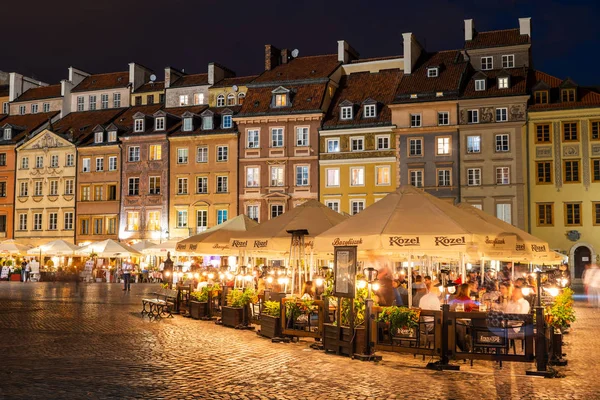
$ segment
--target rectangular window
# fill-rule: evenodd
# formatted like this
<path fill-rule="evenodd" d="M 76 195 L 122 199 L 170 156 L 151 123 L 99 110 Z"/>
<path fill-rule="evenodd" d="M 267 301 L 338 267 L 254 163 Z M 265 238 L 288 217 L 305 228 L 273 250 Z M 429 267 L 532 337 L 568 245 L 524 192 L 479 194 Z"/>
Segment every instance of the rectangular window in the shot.
<path fill-rule="evenodd" d="M 246 170 L 246 187 L 259 187 L 260 185 L 260 168 L 258 167 L 247 167 Z"/>
<path fill-rule="evenodd" d="M 450 137 L 439 137 L 435 139 L 437 143 L 436 150 L 436 154 L 439 155 L 449 155 L 451 152 L 451 145 L 450 141 L 451 141 Z"/>
<path fill-rule="evenodd" d="M 409 156 L 422 156 L 423 154 L 423 139 L 417 138 L 410 138 L 409 140 L 408 138 L 409 144 Z"/>
<path fill-rule="evenodd" d="M 275 107 L 283 107 L 287 106 L 287 94 L 276 94 L 275 97 Z"/>
<path fill-rule="evenodd" d="M 183 118 L 183 126 L 182 130 L 186 132 L 189 132 L 193 130 L 193 119 L 189 117 L 185 117 L 187 118 Z"/>
<path fill-rule="evenodd" d="M 0 197 L 6 197 L 7 195 L 6 186 L 7 188 L 7 182 L 3 181 L 4 182 L 0 182 Z"/>
<path fill-rule="evenodd" d="M 135 177 L 133 178 L 129 178 L 128 181 L 128 195 L 131 196 L 135 196 L 139 195 L 139 177 Z"/>
<path fill-rule="evenodd" d="M 23 231 L 28 229 L 27 226 L 28 225 L 27 222 L 28 215 L 26 214 L 19 214 L 19 230 Z"/>
<path fill-rule="evenodd" d="M 101 97 L 101 108 L 104 109 L 108 109 L 108 98 L 109 98 L 108 94 L 102 94 Z"/>
<path fill-rule="evenodd" d="M 421 114 L 410 114 L 411 125 L 409 126 L 414 127 L 421 127 Z"/>
<path fill-rule="evenodd" d="M 224 129 L 228 129 L 232 127 L 232 115 L 223 115 L 222 120 L 222 128 Z"/>
<path fill-rule="evenodd" d="M 179 105 L 182 106 L 188 105 L 189 100 L 188 95 L 180 95 L 179 98 Z"/>
<path fill-rule="evenodd" d="M 451 186 L 451 170 L 449 169 L 438 169 L 437 172 L 437 183 L 438 187 L 447 187 Z"/>
<path fill-rule="evenodd" d="M 155 120 L 155 131 L 160 131 L 165 130 L 165 117 L 156 117 Z"/>
<path fill-rule="evenodd" d="M 376 137 L 377 143 L 377 150 L 386 150 L 390 149 L 390 137 L 388 136 L 378 136 Z"/>
<path fill-rule="evenodd" d="M 139 212 L 127 212 L 127 231 L 138 231 L 139 229 Z"/>
<path fill-rule="evenodd" d="M 220 224 L 227 221 L 228 219 L 228 210 L 224 209 L 221 209 L 217 210 L 217 224 Z"/>
<path fill-rule="evenodd" d="M 150 176 L 149 179 L 149 194 L 154 195 L 159 195 L 161 192 L 161 177 L 159 176 Z"/>
<path fill-rule="evenodd" d="M 228 146 L 217 146 L 217 162 L 223 162 L 228 160 Z"/>
<path fill-rule="evenodd" d="M 274 128 L 272 129 L 271 130 L 271 147 L 283 147 L 284 140 L 283 137 L 283 128 Z"/>
<path fill-rule="evenodd" d="M 187 164 L 188 162 L 188 148 L 178 148 L 177 151 L 177 163 L 180 164 Z"/>
<path fill-rule="evenodd" d="M 149 160 L 153 161 L 162 159 L 162 146 L 160 145 L 150 145 L 149 148 Z"/>
<path fill-rule="evenodd" d="M 82 96 L 78 96 L 77 99 L 77 111 L 82 112 L 80 111 L 84 111 L 84 97 Z"/>
<path fill-rule="evenodd" d="M 593 182 L 599 182 L 600 180 L 600 159 L 592 159 L 592 176 Z"/>
<path fill-rule="evenodd" d="M 198 93 L 194 94 L 194 104 L 197 105 L 204 104 L 204 93 Z"/>
<path fill-rule="evenodd" d="M 145 128 L 145 121 L 143 118 L 139 118 L 134 120 L 134 132 L 144 132 Z"/>
<path fill-rule="evenodd" d="M 66 159 L 66 167 L 73 167 L 75 164 L 75 159 L 74 154 L 67 154 Z"/>
<path fill-rule="evenodd" d="M 196 222 L 197 232 L 201 232 L 206 230 L 207 229 L 208 211 L 206 210 L 197 210 L 196 214 L 197 220 Z"/>
<path fill-rule="evenodd" d="M 391 183 L 391 170 L 390 166 L 376 166 L 375 169 L 376 181 L 376 185 L 379 186 L 389 186 Z"/>
<path fill-rule="evenodd" d="M 138 146 L 129 146 L 128 149 L 128 161 L 131 162 L 139 162 L 140 160 L 140 147 Z"/>
<path fill-rule="evenodd" d="M 141 106 L 142 104 L 142 96 L 135 96 L 134 102 L 136 106 Z"/>
<path fill-rule="evenodd" d="M 481 69 L 484 70 L 492 70 L 493 68 L 493 57 L 489 56 L 487 57 L 481 57 Z"/>
<path fill-rule="evenodd" d="M 259 206 L 257 205 L 247 205 L 246 210 L 246 214 L 248 217 L 249 218 L 257 222 L 259 221 Z"/>
<path fill-rule="evenodd" d="M 481 169 L 479 168 L 471 168 L 467 169 L 467 182 L 468 186 L 480 186 L 481 184 Z"/>
<path fill-rule="evenodd" d="M 552 183 L 552 161 L 544 161 L 542 162 L 536 162 L 536 175 L 537 173 L 536 182 L 540 184 Z"/>
<path fill-rule="evenodd" d="M 95 235 L 99 235 L 103 234 L 103 222 L 104 222 L 102 218 L 93 218 L 93 234 Z"/>
<path fill-rule="evenodd" d="M 351 167 L 350 170 L 350 180 L 351 186 L 364 186 L 364 167 Z"/>
<path fill-rule="evenodd" d="M 227 193 L 228 191 L 228 177 L 226 176 L 217 176 L 216 180 L 217 184 L 216 192 L 219 193 Z"/>
<path fill-rule="evenodd" d="M 568 89 L 562 89 L 561 92 L 561 101 L 564 102 L 574 102 L 576 97 L 576 92 L 574 88 L 570 88 Z"/>
<path fill-rule="evenodd" d="M 49 213 L 48 216 L 49 219 L 48 224 L 48 230 L 57 230 L 57 227 L 58 213 Z"/>
<path fill-rule="evenodd" d="M 351 208 L 351 215 L 355 215 L 359 213 L 364 210 L 365 206 L 365 201 L 363 200 L 353 200 L 350 202 Z"/>
<path fill-rule="evenodd" d="M 438 112 L 438 125 L 449 125 L 449 112 Z"/>
<path fill-rule="evenodd" d="M 44 157 L 42 156 L 36 156 L 36 160 L 35 167 L 37 169 L 39 169 L 43 168 L 44 164 Z"/>
<path fill-rule="evenodd" d="M 197 163 L 207 163 L 208 161 L 208 147 L 204 146 L 200 146 L 202 147 L 197 147 L 196 160 Z"/>
<path fill-rule="evenodd" d="M 496 184 L 499 185 L 505 185 L 510 184 L 510 171 L 509 167 L 497 167 L 496 170 Z"/>
<path fill-rule="evenodd" d="M 296 146 L 301 147 L 308 146 L 309 144 L 309 128 L 307 127 L 296 127 Z"/>
<path fill-rule="evenodd" d="M 277 167 L 273 166 L 270 170 L 271 174 L 270 185 L 272 187 L 277 187 L 284 186 L 285 179 L 284 178 L 284 167 Z"/>
<path fill-rule="evenodd" d="M 340 185 L 340 170 L 337 168 L 330 168 L 326 169 L 326 186 L 329 187 L 339 187 Z"/>
<path fill-rule="evenodd" d="M 3 105 L 2 114 L 9 114 L 9 109 L 10 105 L 9 102 L 4 102 Z M 44 112 L 46 112 L 45 110 Z"/>
<path fill-rule="evenodd" d="M 109 171 L 116 171 L 117 169 L 117 157 L 115 156 L 110 156 L 109 159 Z"/>
<path fill-rule="evenodd" d="M 466 122 L 471 123 L 477 123 L 479 122 L 478 113 L 479 110 L 468 110 L 467 113 L 468 121 Z"/>
<path fill-rule="evenodd" d="M 327 152 L 330 153 L 336 152 L 340 152 L 340 140 L 337 138 L 333 139 L 327 139 Z"/>
<path fill-rule="evenodd" d="M 270 204 L 270 219 L 275 218 L 282 214 L 283 214 L 284 210 L 282 209 L 284 209 L 283 205 L 276 204 L 272 204 L 271 206 Z"/>
<path fill-rule="evenodd" d="M 590 139 L 593 140 L 600 140 L 600 121 L 592 121 L 590 124 Z"/>
<path fill-rule="evenodd" d="M 28 169 L 29 167 L 29 158 L 27 157 L 23 157 L 21 160 L 21 169 Z"/>
<path fill-rule="evenodd" d="M 509 78 L 507 77 L 499 77 L 497 80 L 499 89 L 507 89 L 509 86 Z"/>
<path fill-rule="evenodd" d="M 367 118 L 372 118 L 376 117 L 376 105 L 374 104 L 369 104 L 364 106 L 364 117 Z"/>
<path fill-rule="evenodd" d="M 91 172 L 91 159 L 89 158 L 83 158 L 82 163 L 82 172 Z"/>
<path fill-rule="evenodd" d="M 554 217 L 553 212 L 553 203 L 537 203 L 537 226 L 553 226 L 553 221 Z"/>
<path fill-rule="evenodd" d="M 509 203 L 498 203 L 500 204 L 496 204 L 496 217 L 501 220 L 509 224 L 512 224 L 512 205 Z"/>
<path fill-rule="evenodd" d="M 160 93 L 159 96 L 159 103 L 164 104 L 165 102 L 165 95 L 164 93 Z"/>
<path fill-rule="evenodd" d="M 107 192 L 108 190 L 107 196 L 107 200 L 112 201 L 118 200 L 117 199 L 117 186 L 113 184 L 109 184 L 107 187 Z"/>
<path fill-rule="evenodd" d="M 6 153 L 0 153 L 0 166 L 6 166 L 7 158 L 7 157 Z"/>
<path fill-rule="evenodd" d="M 536 124 L 536 143 L 551 143 L 550 126 L 549 124 Z"/>
<path fill-rule="evenodd" d="M 51 158 L 50 167 L 53 168 L 58 168 L 59 164 L 59 159 L 58 155 L 52 155 Z"/>
<path fill-rule="evenodd" d="M 351 145 L 351 151 L 363 151 L 364 149 L 364 138 L 360 137 L 361 138 L 357 137 L 356 138 L 352 138 L 350 139 Z"/>
<path fill-rule="evenodd" d="M 65 195 L 73 195 L 74 193 L 74 180 L 72 179 L 66 179 L 65 182 Z"/>
<path fill-rule="evenodd" d="M 515 64 L 514 57 L 514 55 L 502 55 L 502 67 L 505 68 L 514 68 Z"/>
<path fill-rule="evenodd" d="M 98 172 L 102 172 L 104 169 L 104 158 L 96 158 L 96 171 Z"/>
<path fill-rule="evenodd" d="M 21 105 L 20 107 L 19 105 L 19 114 L 21 115 L 25 115 L 26 111 L 26 107 L 25 105 Z"/>
<path fill-rule="evenodd" d="M 148 218 L 147 229 L 150 231 L 160 231 L 161 229 L 161 223 L 160 218 L 161 214 L 160 211 L 149 211 L 148 214 Z"/>
<path fill-rule="evenodd" d="M 507 152 L 510 150 L 509 143 L 509 135 L 507 134 L 497 134 L 495 137 L 496 146 L 495 147 L 495 151 L 498 152 Z"/>
<path fill-rule="evenodd" d="M 325 200 L 325 205 L 331 209 L 332 210 L 338 212 L 340 211 L 340 204 L 339 200 L 327 200 L 326 202 Z"/>
<path fill-rule="evenodd" d="M 186 210 L 177 210 L 177 228 L 187 228 L 188 226 L 188 211 Z"/>
<path fill-rule="evenodd" d="M 309 167 L 307 166 L 296 166 L 296 186 L 308 186 L 309 184 Z"/>
<path fill-rule="evenodd" d="M 577 226 L 581 225 L 581 203 L 564 203 L 565 221 L 565 226 Z"/>
<path fill-rule="evenodd" d="M 20 187 L 19 196 L 23 197 L 28 196 L 28 182 L 20 182 Z"/>
<path fill-rule="evenodd" d="M 91 191 L 90 186 L 81 186 L 81 201 L 90 201 L 91 198 L 90 193 Z"/>
<path fill-rule="evenodd" d="M 344 120 L 349 120 L 353 118 L 353 114 L 352 109 L 354 109 L 350 106 L 343 106 L 345 107 L 341 107 L 341 119 Z"/>
<path fill-rule="evenodd" d="M 89 110 L 96 110 L 97 106 L 96 101 L 97 103 L 96 96 L 94 95 L 90 95 L 89 98 Z"/>
<path fill-rule="evenodd" d="M 475 90 L 478 91 L 484 91 L 486 88 L 486 80 L 484 79 L 476 79 L 475 82 Z"/>
<path fill-rule="evenodd" d="M 507 112 L 508 112 L 507 108 L 497 108 L 496 111 L 496 122 L 504 122 L 508 121 L 508 116 Z"/>
<path fill-rule="evenodd" d="M 247 148 L 259 148 L 259 130 L 248 130 L 247 137 Z"/>
<path fill-rule="evenodd" d="M 113 107 L 116 108 L 120 108 L 121 106 L 121 94 L 119 93 L 114 93 L 113 96 Z"/>
<path fill-rule="evenodd" d="M 50 188 L 49 195 L 53 196 L 57 196 L 58 194 L 58 180 L 50 180 Z"/>
<path fill-rule="evenodd" d="M 42 230 L 42 214 L 40 213 L 34 213 L 33 216 L 34 217 L 33 222 L 33 230 L 39 231 Z"/>
<path fill-rule="evenodd" d="M 208 178 L 206 177 L 197 177 L 197 191 L 195 191 L 199 194 L 207 194 L 208 192 Z"/>
<path fill-rule="evenodd" d="M 578 124 L 575 122 L 572 122 L 568 123 L 563 123 L 563 141 L 578 141 Z"/>
<path fill-rule="evenodd" d="M 594 202 L 592 203 L 593 219 L 593 225 L 598 226 L 596 225 L 600 225 L 600 202 Z"/>
<path fill-rule="evenodd" d="M 564 160 L 564 183 L 576 183 L 580 182 L 580 160 Z"/>
<path fill-rule="evenodd" d="M 409 175 L 410 183 L 412 186 L 420 188 L 423 187 L 423 170 L 418 169 L 420 170 L 409 170 Z"/>
<path fill-rule="evenodd" d="M 116 228 L 117 224 L 117 222 L 116 218 L 107 218 L 107 234 L 112 235 L 116 234 L 117 230 Z"/>
<path fill-rule="evenodd" d="M 34 114 L 38 113 L 38 109 L 39 105 L 37 104 L 32 104 L 31 107 L 31 113 Z"/>
<path fill-rule="evenodd" d="M 550 101 L 548 101 L 549 97 L 548 95 L 548 91 L 536 91 L 534 94 L 534 103 L 537 104 L 546 104 Z"/>
<path fill-rule="evenodd" d="M 467 136 L 467 153 L 471 154 L 480 153 L 481 151 L 481 137 L 479 136 Z"/>
<path fill-rule="evenodd" d="M 205 130 L 212 130 L 213 128 L 213 116 L 206 116 L 202 118 L 202 129 Z"/>
<path fill-rule="evenodd" d="M 73 230 L 74 214 L 73 212 L 65 212 L 64 215 L 64 229 L 67 230 Z"/>
<path fill-rule="evenodd" d="M 42 196 L 43 194 L 43 182 L 41 181 L 35 181 L 34 184 L 34 196 Z"/>

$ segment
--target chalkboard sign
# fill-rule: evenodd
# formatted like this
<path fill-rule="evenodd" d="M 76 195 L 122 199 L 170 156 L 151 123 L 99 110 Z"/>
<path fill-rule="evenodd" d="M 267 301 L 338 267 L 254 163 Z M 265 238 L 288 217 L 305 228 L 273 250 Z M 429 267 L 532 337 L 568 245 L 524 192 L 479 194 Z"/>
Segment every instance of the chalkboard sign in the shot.
<path fill-rule="evenodd" d="M 334 295 L 340 297 L 355 298 L 355 285 L 357 258 L 357 246 L 345 246 L 343 247 L 335 247 L 334 254 Z"/>

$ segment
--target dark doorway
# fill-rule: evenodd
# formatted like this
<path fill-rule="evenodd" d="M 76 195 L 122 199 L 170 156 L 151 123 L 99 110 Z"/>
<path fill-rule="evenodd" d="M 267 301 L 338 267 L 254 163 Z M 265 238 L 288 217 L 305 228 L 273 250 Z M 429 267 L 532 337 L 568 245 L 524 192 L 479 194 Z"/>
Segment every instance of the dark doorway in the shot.
<path fill-rule="evenodd" d="M 591 263 L 591 252 L 589 248 L 585 246 L 580 246 L 575 250 L 574 255 L 575 271 L 574 271 L 576 279 L 581 279 L 583 273 L 585 269 L 585 265 Z"/>

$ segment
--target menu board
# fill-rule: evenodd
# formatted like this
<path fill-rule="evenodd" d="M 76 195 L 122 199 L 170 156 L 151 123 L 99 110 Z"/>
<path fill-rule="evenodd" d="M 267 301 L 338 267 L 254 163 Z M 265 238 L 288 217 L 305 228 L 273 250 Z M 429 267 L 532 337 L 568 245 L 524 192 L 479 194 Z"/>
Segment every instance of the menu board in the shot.
<path fill-rule="evenodd" d="M 355 296 L 356 259 L 357 247 L 355 246 L 346 246 L 344 247 L 335 247 L 334 254 L 334 295 L 340 297 L 345 297 L 354 298 Z"/>

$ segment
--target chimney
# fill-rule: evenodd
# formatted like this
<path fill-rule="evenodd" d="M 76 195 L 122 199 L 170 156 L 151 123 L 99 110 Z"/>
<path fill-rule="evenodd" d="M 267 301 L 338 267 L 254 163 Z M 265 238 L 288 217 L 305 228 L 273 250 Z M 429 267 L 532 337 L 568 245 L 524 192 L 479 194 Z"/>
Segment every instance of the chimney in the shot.
<path fill-rule="evenodd" d="M 267 44 L 265 47 L 265 71 L 269 71 L 279 65 L 281 58 L 281 51 L 274 46 Z"/>
<path fill-rule="evenodd" d="M 354 60 L 359 58 L 359 54 L 349 43 L 344 40 L 338 40 L 338 61 L 346 64 Z"/>
<path fill-rule="evenodd" d="M 475 30 L 474 21 L 473 19 L 465 19 L 464 21 L 464 25 L 465 41 L 469 41 L 473 39 L 474 34 Z"/>
<path fill-rule="evenodd" d="M 412 33 L 403 33 L 403 48 L 404 52 L 403 56 L 404 60 L 404 74 L 411 74 L 413 69 L 417 62 L 423 50 L 423 48 L 420 44 L 416 39 Z"/>
<path fill-rule="evenodd" d="M 145 83 L 149 81 L 150 75 L 152 75 L 152 71 L 138 64 L 131 62 L 129 65 L 129 82 L 133 88 L 134 91 Z"/>
<path fill-rule="evenodd" d="M 290 50 L 288 49 L 282 49 L 281 52 L 281 63 L 283 64 L 287 64 L 289 60 L 290 56 Z"/>
<path fill-rule="evenodd" d="M 531 39 L 531 19 L 532 18 L 529 17 L 525 18 L 519 18 L 519 22 L 520 34 L 523 35 L 528 35 Z"/>

